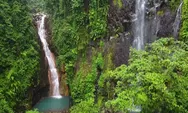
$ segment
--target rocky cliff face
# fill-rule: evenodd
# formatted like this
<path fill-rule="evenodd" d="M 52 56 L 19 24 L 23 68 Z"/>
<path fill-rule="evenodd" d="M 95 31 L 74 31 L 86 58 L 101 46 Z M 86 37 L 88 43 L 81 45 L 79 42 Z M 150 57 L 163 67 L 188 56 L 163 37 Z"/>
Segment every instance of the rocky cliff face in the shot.
<path fill-rule="evenodd" d="M 50 91 L 51 86 L 50 79 L 50 74 L 49 70 L 48 61 L 46 57 L 43 49 L 43 45 L 40 40 L 40 38 L 38 35 L 38 42 L 40 46 L 40 68 L 39 83 L 35 83 L 38 84 L 37 86 L 33 88 L 33 100 L 32 104 L 34 105 L 41 100 L 41 99 L 49 96 L 52 95 L 52 91 Z M 66 83 L 66 79 L 65 68 L 63 65 L 62 68 L 59 70 L 58 70 L 60 86 L 60 94 L 63 96 L 68 96 L 69 93 L 67 84 Z M 51 24 L 49 18 L 45 18 L 45 27 L 46 31 L 47 41 L 51 50 L 52 50 L 52 53 L 51 53 L 54 58 L 55 59 L 56 59 L 55 56 L 54 48 L 52 48 L 52 40 L 51 42 L 52 37 Z M 37 30 L 37 25 L 36 23 L 39 18 L 40 14 L 35 16 L 34 17 L 34 23 Z"/>
<path fill-rule="evenodd" d="M 113 38 L 117 38 L 115 42 L 113 43 L 116 43 L 113 59 L 115 65 L 118 66 L 122 64 L 127 64 L 128 60 L 129 52 L 129 47 L 133 45 L 132 44 L 134 39 L 134 30 L 135 30 L 133 26 L 137 18 L 135 16 L 135 1 L 137 0 L 122 0 L 121 5 L 118 4 L 111 0 L 110 3 L 108 18 L 108 28 L 110 33 L 109 40 Z M 157 39 L 164 37 L 172 37 L 173 35 L 173 26 L 176 16 L 176 10 L 177 9 L 173 10 L 170 5 L 170 1 L 166 0 L 146 0 L 145 25 L 145 30 L 144 28 L 145 36 L 144 43 L 150 43 L 156 40 Z M 177 7 L 178 9 L 178 5 L 177 3 Z"/>
<path fill-rule="evenodd" d="M 33 107 L 41 98 L 46 97 L 48 96 L 50 85 L 48 77 L 48 65 L 47 61 L 45 57 L 45 53 L 44 53 L 42 44 L 38 35 L 37 39 L 38 37 L 38 42 L 40 46 L 40 73 L 38 83 L 34 84 L 36 85 L 33 89 L 32 93 L 33 93 L 32 97 L 33 97 L 32 103 Z M 38 16 L 34 16 L 33 22 L 36 28 L 36 33 L 37 31 L 37 26 L 36 21 L 39 19 Z M 45 20 L 46 25 L 47 24 L 47 20 Z"/>
<path fill-rule="evenodd" d="M 129 50 L 132 45 L 133 45 L 135 28 L 134 27 L 135 22 L 137 19 L 135 15 L 135 10 L 136 0 L 123 0 L 119 3 L 113 1 L 118 1 L 116 0 L 109 0 L 110 5 L 108 15 L 108 30 L 109 32 L 107 37 L 105 41 L 104 52 L 102 52 L 104 56 L 108 54 L 109 55 L 110 53 L 111 57 L 110 60 L 112 60 L 113 66 L 117 67 L 123 64 L 128 64 L 129 54 Z M 178 5 L 178 2 L 177 5 L 175 9 L 172 9 L 170 1 L 166 0 L 145 0 L 146 2 L 145 21 L 144 34 L 144 43 L 151 43 L 156 40 L 160 38 L 167 37 L 172 37 L 173 35 L 173 25 L 175 21 L 177 8 L 180 3 L 180 0 Z M 87 51 L 91 51 L 90 49 Z"/>
<path fill-rule="evenodd" d="M 86 53 L 88 53 L 87 58 L 90 65 L 91 63 L 90 59 L 92 56 L 92 52 L 93 47 L 95 48 L 99 48 L 95 50 L 100 50 L 105 58 L 105 62 L 106 68 L 113 68 L 119 66 L 123 64 L 128 64 L 129 54 L 129 50 L 133 43 L 134 37 L 134 30 L 135 30 L 133 26 L 137 18 L 136 19 L 135 12 L 135 8 L 136 0 L 119 0 L 122 2 L 118 3 L 113 1 L 118 1 L 116 0 L 109 0 L 110 4 L 108 15 L 108 30 L 109 32 L 107 37 L 105 41 L 104 42 L 104 46 L 101 50 L 100 48 L 91 44 L 89 48 Z M 170 5 L 170 1 L 166 0 L 146 0 L 145 25 L 145 30 L 144 28 L 145 36 L 144 42 L 146 43 L 150 43 L 154 41 L 159 38 L 173 36 L 173 26 L 176 16 L 176 10 L 172 10 L 171 6 Z M 47 74 L 48 70 L 47 64 L 44 58 L 44 54 L 45 53 L 41 52 L 41 81 L 40 85 L 36 88 L 35 89 L 34 94 L 35 98 L 34 103 L 38 101 L 41 97 L 45 96 L 44 92 L 48 92 L 49 90 L 49 83 Z M 68 95 L 68 88 L 65 83 L 64 81 L 62 84 L 64 83 L 64 88 L 62 88 L 61 92 L 67 92 L 63 95 Z M 65 75 L 65 70 L 62 66 L 61 73 L 61 74 Z M 87 6 L 87 2 L 85 8 L 86 12 L 89 10 Z M 62 77 L 62 82 L 65 78 L 67 77 Z M 77 64 L 82 61 L 78 60 Z M 75 70 L 78 72 L 79 69 Z M 179 6 L 177 5 L 176 9 Z M 47 35 L 51 35 L 51 32 L 50 34 Z M 93 56 L 95 55 L 94 53 Z"/>
<path fill-rule="evenodd" d="M 173 24 L 175 20 L 176 12 L 177 11 L 172 10 L 170 4 L 170 2 L 166 0 L 146 0 L 146 13 L 145 11 L 146 18 L 145 16 L 146 25 L 145 29 L 147 36 L 149 39 L 146 40 L 146 42 L 151 42 L 148 40 L 151 40 L 154 35 L 158 37 L 167 37 L 172 36 L 173 30 Z M 131 32 L 133 35 L 133 31 L 134 29 L 132 27 L 136 19 L 135 14 L 135 0 L 123 0 L 122 3 L 122 7 L 120 7 L 112 2 L 110 6 L 108 20 L 109 25 L 109 29 L 111 33 L 111 35 L 114 35 L 114 33 L 121 32 Z"/>

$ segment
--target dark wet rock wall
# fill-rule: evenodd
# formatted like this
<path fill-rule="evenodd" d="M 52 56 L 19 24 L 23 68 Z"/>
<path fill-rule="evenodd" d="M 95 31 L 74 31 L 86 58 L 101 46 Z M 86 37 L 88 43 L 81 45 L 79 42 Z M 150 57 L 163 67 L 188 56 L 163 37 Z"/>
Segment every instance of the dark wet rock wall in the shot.
<path fill-rule="evenodd" d="M 110 39 L 117 38 L 114 43 L 116 43 L 115 45 L 113 56 L 113 61 L 115 65 L 115 66 L 119 66 L 122 64 L 126 64 L 128 63 L 129 55 L 129 49 L 132 45 L 134 38 L 134 28 L 133 26 L 136 19 L 135 14 L 135 0 L 122 0 L 122 7 L 120 7 L 112 2 L 111 0 L 110 4 L 108 18 L 108 25 L 109 35 L 111 35 L 107 38 L 112 41 L 114 41 Z M 172 37 L 173 35 L 173 25 L 175 20 L 176 14 L 176 10 L 172 10 L 170 5 L 170 1 L 166 0 L 148 0 L 146 4 L 145 21 L 145 31 L 144 29 L 145 34 L 145 38 L 144 40 L 145 44 L 147 43 L 151 43 L 160 38 L 165 37 Z"/>

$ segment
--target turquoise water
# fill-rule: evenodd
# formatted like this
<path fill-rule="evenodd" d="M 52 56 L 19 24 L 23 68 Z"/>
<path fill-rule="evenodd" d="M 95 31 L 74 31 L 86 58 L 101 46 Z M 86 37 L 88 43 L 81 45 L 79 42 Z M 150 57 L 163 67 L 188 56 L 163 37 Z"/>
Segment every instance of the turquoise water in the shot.
<path fill-rule="evenodd" d="M 40 112 L 51 111 L 61 111 L 66 110 L 68 109 L 70 104 L 70 100 L 69 97 L 56 98 L 52 97 L 49 97 L 45 98 L 39 101 L 34 107 L 34 109 L 38 109 Z"/>

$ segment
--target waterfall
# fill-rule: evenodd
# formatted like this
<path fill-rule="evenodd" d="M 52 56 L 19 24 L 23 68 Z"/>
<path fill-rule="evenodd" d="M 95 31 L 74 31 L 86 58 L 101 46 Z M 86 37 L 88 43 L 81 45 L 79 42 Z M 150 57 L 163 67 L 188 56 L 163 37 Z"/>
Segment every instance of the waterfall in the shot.
<path fill-rule="evenodd" d="M 42 43 L 44 52 L 45 54 L 45 56 L 47 59 L 49 67 L 49 71 L 50 79 L 51 84 L 50 84 L 52 88 L 51 91 L 52 89 L 52 96 L 57 98 L 61 98 L 61 96 L 59 90 L 59 85 L 58 74 L 55 63 L 54 59 L 50 50 L 48 46 L 48 44 L 46 39 L 47 35 L 46 37 L 45 21 L 46 15 L 42 14 L 39 16 L 41 16 L 41 20 L 40 18 L 37 23 L 38 25 L 38 34 Z"/>
<path fill-rule="evenodd" d="M 173 31 L 173 35 L 177 40 L 179 33 L 179 31 L 181 23 L 181 10 L 183 3 L 183 1 L 182 1 L 179 6 L 177 10 L 176 17 L 173 25 L 173 29 L 174 33 Z"/>
<path fill-rule="evenodd" d="M 145 34 L 144 36 L 145 28 L 145 8 L 146 0 L 136 0 L 136 10 L 135 8 L 136 16 L 137 20 L 135 21 L 134 30 L 135 30 L 134 35 L 133 47 L 134 47 L 139 50 L 144 49 L 144 38 Z"/>

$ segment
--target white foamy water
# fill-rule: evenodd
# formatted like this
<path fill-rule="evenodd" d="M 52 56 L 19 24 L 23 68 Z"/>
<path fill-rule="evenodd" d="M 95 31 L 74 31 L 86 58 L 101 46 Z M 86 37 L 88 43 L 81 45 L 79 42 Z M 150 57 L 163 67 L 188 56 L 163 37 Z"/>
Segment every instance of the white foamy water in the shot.
<path fill-rule="evenodd" d="M 183 1 L 182 1 L 179 6 L 177 10 L 176 16 L 173 26 L 173 30 L 174 30 L 173 34 L 176 39 L 178 38 L 180 26 L 181 24 L 181 11 L 183 3 Z"/>
<path fill-rule="evenodd" d="M 135 22 L 134 29 L 135 29 L 134 36 L 133 46 L 137 49 L 140 50 L 144 48 L 144 38 L 145 22 L 145 8 L 146 0 L 136 0 L 136 8 L 135 6 L 136 10 L 135 8 L 136 14 L 136 18 L 137 18 Z"/>
<path fill-rule="evenodd" d="M 40 20 L 37 21 L 38 25 L 38 34 L 42 43 L 44 52 L 45 52 L 45 56 L 47 59 L 49 67 L 50 75 L 51 79 L 50 77 L 51 82 L 50 80 L 52 87 L 51 85 L 52 89 L 52 97 L 58 98 L 62 98 L 61 97 L 59 90 L 59 86 L 58 73 L 56 67 L 55 62 L 53 58 L 52 54 L 50 50 L 46 39 L 46 35 L 45 22 L 46 15 L 42 14 L 39 16 L 41 16 Z"/>

